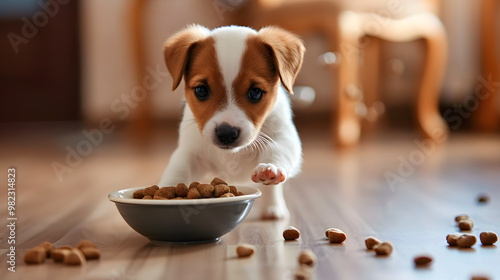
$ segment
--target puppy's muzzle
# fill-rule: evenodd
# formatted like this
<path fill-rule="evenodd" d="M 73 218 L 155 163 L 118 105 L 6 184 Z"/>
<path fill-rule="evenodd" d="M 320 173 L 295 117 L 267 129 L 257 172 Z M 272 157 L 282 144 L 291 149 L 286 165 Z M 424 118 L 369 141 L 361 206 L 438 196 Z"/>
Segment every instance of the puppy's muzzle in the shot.
<path fill-rule="evenodd" d="M 230 148 L 237 146 L 237 140 L 239 139 L 240 133 L 240 128 L 232 126 L 227 123 L 224 122 L 216 127 L 215 129 L 216 143 L 219 147 L 227 149 Z"/>

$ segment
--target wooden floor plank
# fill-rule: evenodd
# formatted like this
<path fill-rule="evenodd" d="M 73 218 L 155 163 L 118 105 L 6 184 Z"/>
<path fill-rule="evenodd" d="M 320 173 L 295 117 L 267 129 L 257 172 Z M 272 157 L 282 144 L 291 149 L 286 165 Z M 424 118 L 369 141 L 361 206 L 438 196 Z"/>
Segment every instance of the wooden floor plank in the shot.
<path fill-rule="evenodd" d="M 467 213 L 475 220 L 475 226 L 471 233 L 478 236 L 481 231 L 500 231 L 500 161 L 499 136 L 452 135 L 448 144 L 440 148 L 434 147 L 421 164 L 414 165 L 414 172 L 392 187 L 387 181 L 384 172 L 397 173 L 403 159 L 408 160 L 411 154 L 421 150 L 412 134 L 388 134 L 368 140 L 352 151 L 340 152 L 331 148 L 322 131 L 301 130 L 304 146 L 304 171 L 285 186 L 286 198 L 291 214 L 290 219 L 278 221 L 245 220 L 240 226 L 216 243 L 197 245 L 154 245 L 131 229 L 122 219 L 113 203 L 107 201 L 107 194 L 117 189 L 154 184 L 161 174 L 176 143 L 175 134 L 158 134 L 149 150 L 140 153 L 115 137 L 108 138 L 59 181 L 51 166 L 54 161 L 65 162 L 68 144 L 72 148 L 81 138 L 77 131 L 44 133 L 37 140 L 24 138 L 0 139 L 0 171 L 5 173 L 8 167 L 15 166 L 18 174 L 16 246 L 17 266 L 15 274 L 0 268 L 0 279 L 293 279 L 299 253 L 309 248 L 319 257 L 311 279 L 469 279 L 472 274 L 489 274 L 493 279 L 500 278 L 500 245 L 487 247 L 476 244 L 472 250 L 462 250 L 448 247 L 445 238 L 448 233 L 459 232 L 453 219 L 458 214 Z M 89 261 L 85 267 L 68 267 L 48 261 L 40 266 L 27 266 L 22 263 L 22 253 L 45 240 L 58 246 L 75 244 L 82 238 L 93 240 L 103 251 L 100 261 Z M 388 257 L 378 257 L 364 248 L 364 238 L 371 235 L 394 243 L 394 253 Z M 330 227 L 341 228 L 349 236 L 342 245 L 328 244 L 323 232 Z M 252 244 L 257 248 L 255 255 L 246 259 L 236 259 L 235 248 L 241 242 Z M 431 254 L 436 261 L 429 269 L 416 269 L 412 262 L 414 255 Z M 301 239 L 290 242 L 283 241 L 282 231 L 289 224 L 301 229 Z M 6 263 L 8 228 L 0 226 L 0 262 Z M 6 191 L 1 191 L 2 206 L 0 220 L 6 221 Z M 479 204 L 476 197 L 484 192 L 490 196 L 489 203 Z"/>

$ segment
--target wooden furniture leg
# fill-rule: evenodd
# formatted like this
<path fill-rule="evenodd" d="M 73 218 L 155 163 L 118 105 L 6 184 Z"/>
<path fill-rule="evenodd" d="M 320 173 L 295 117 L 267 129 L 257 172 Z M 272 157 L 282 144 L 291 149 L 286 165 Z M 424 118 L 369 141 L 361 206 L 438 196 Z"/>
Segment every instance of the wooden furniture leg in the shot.
<path fill-rule="evenodd" d="M 430 139 L 437 143 L 441 143 L 446 140 L 448 133 L 448 128 L 445 122 L 439 112 L 439 95 L 446 65 L 447 51 L 447 47 L 446 34 L 444 28 L 440 23 L 436 23 L 433 29 L 427 34 L 421 34 L 426 43 L 426 55 L 421 84 L 417 98 L 417 120 L 421 130 L 426 138 Z"/>
<path fill-rule="evenodd" d="M 366 135 L 370 135 L 376 129 L 376 123 L 380 116 L 381 111 L 376 111 L 374 105 L 379 99 L 380 72 L 381 70 L 380 64 L 381 48 L 382 41 L 375 37 L 368 36 L 361 39 L 364 43 L 360 43 L 366 46 L 362 55 L 363 65 L 360 77 L 362 79 L 363 91 L 363 101 L 367 108 L 365 119 L 362 123 L 362 139 Z"/>
<path fill-rule="evenodd" d="M 135 80 L 134 85 L 142 85 L 143 80 L 146 75 L 146 64 L 144 29 L 145 7 L 148 0 L 132 0 L 130 8 L 130 18 L 131 40 L 133 63 L 135 74 Z M 134 143 L 135 144 L 140 147 L 144 147 L 151 135 L 151 123 L 152 119 L 150 111 L 151 103 L 149 93 L 145 88 L 146 96 L 142 101 L 138 102 L 137 107 L 132 111 L 131 120 L 131 136 Z"/>
<path fill-rule="evenodd" d="M 340 148 L 346 148 L 354 145 L 359 141 L 361 130 L 360 118 L 356 113 L 356 103 L 361 100 L 363 95 L 360 87 L 358 78 L 360 58 L 360 39 L 364 36 L 363 32 L 360 28 L 360 18 L 351 12 L 343 12 L 339 17 L 338 33 L 339 39 L 339 52 L 341 60 L 339 64 L 338 81 L 337 106 L 336 116 L 332 122 L 333 127 L 335 144 Z"/>
<path fill-rule="evenodd" d="M 498 62 L 498 58 L 495 51 L 498 49 L 496 42 L 497 32 L 495 21 L 495 16 L 497 12 L 498 0 L 481 0 L 481 14 L 480 18 L 481 34 L 481 45 L 482 75 L 484 80 L 498 82 L 500 81 L 500 76 Z M 500 120 L 498 110 L 498 96 L 500 92 L 498 86 L 493 86 L 489 87 L 483 86 L 482 89 L 481 97 L 485 96 L 484 100 L 479 99 L 479 108 L 473 115 L 473 125 L 479 130 L 485 132 L 495 132 L 498 128 Z"/>
<path fill-rule="evenodd" d="M 448 133 L 448 129 L 438 110 L 439 95 L 441 83 L 444 73 L 447 54 L 447 43 L 445 30 L 441 22 L 435 15 L 424 13 L 409 16 L 405 18 L 396 20 L 381 17 L 377 14 L 346 12 L 339 17 L 340 50 L 342 59 L 340 66 L 339 78 L 338 113 L 336 132 L 338 144 L 342 147 L 347 147 L 356 144 L 359 139 L 360 131 L 359 118 L 355 113 L 356 96 L 353 85 L 356 85 L 359 65 L 360 39 L 364 36 L 368 35 L 392 42 L 406 42 L 419 39 L 424 39 L 426 46 L 426 56 L 421 84 L 418 93 L 416 107 L 416 112 L 418 124 L 425 137 L 441 144 L 446 138 Z M 373 21 L 385 25 L 380 28 L 363 29 L 364 26 L 369 26 Z"/>

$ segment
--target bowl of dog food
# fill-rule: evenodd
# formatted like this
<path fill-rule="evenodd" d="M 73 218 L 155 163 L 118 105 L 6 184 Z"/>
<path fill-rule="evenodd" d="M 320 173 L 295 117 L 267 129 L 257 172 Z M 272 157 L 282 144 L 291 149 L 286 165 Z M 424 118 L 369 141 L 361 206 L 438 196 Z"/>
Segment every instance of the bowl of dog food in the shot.
<path fill-rule="evenodd" d="M 114 202 L 120 214 L 129 226 L 140 234 L 150 239 L 151 243 L 180 244 L 190 244 L 214 242 L 219 241 L 221 236 L 228 233 L 237 227 L 249 213 L 255 200 L 263 194 L 258 188 L 241 186 L 236 187 L 229 185 L 220 179 L 216 178 L 211 183 L 203 184 L 193 182 L 188 186 L 182 183 L 175 186 L 161 188 L 155 185 L 148 187 L 139 187 L 124 189 L 112 192 L 108 195 L 108 199 Z"/>

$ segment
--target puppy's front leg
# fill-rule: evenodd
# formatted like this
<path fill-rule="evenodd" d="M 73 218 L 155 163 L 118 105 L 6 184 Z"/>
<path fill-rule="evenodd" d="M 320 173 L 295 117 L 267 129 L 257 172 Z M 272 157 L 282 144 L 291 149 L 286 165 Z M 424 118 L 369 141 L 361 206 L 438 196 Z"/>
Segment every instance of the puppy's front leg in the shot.
<path fill-rule="evenodd" d="M 262 197 L 260 199 L 260 215 L 262 219 L 281 219 L 288 218 L 290 215 L 286 205 L 283 193 L 283 184 L 288 177 L 289 176 L 293 176 L 298 172 L 294 169 L 300 168 L 300 157 L 293 159 L 288 158 L 284 161 L 278 158 L 270 159 L 276 163 L 260 163 L 254 169 L 251 176 L 253 182 L 262 184 L 260 188 L 263 193 Z M 300 148 L 296 149 L 301 153 L 300 152 Z"/>
<path fill-rule="evenodd" d="M 161 187 L 170 186 L 176 186 L 178 183 L 183 182 L 187 183 L 191 182 L 192 175 L 193 171 L 193 157 L 190 153 L 183 150 L 177 148 L 172 155 L 166 168 L 162 175 L 162 176 L 158 185 Z"/>
<path fill-rule="evenodd" d="M 251 174 L 251 178 L 253 182 L 261 184 L 260 188 L 263 193 L 259 203 L 261 214 L 261 218 L 266 219 L 277 219 L 289 217 L 289 212 L 287 208 L 283 194 L 283 183 L 288 179 L 300 172 L 302 161 L 302 151 L 299 137 L 294 127 L 290 125 L 286 135 L 275 135 L 273 141 L 272 152 L 268 153 L 263 153 L 263 157 L 259 159 L 259 164 L 253 170 Z"/>
<path fill-rule="evenodd" d="M 260 219 L 284 219 L 289 218 L 290 214 L 285 201 L 283 193 L 283 184 L 281 183 L 276 185 L 263 185 L 259 188 L 263 193 L 261 198 L 256 202 L 257 206 L 257 210 L 260 211 Z"/>
<path fill-rule="evenodd" d="M 263 193 L 258 204 L 260 207 L 260 219 L 283 219 L 289 217 L 289 212 L 286 205 L 283 194 L 283 182 L 285 181 L 286 177 L 285 171 L 270 163 L 259 163 L 252 173 L 252 182 L 263 184 L 260 188 Z"/>

